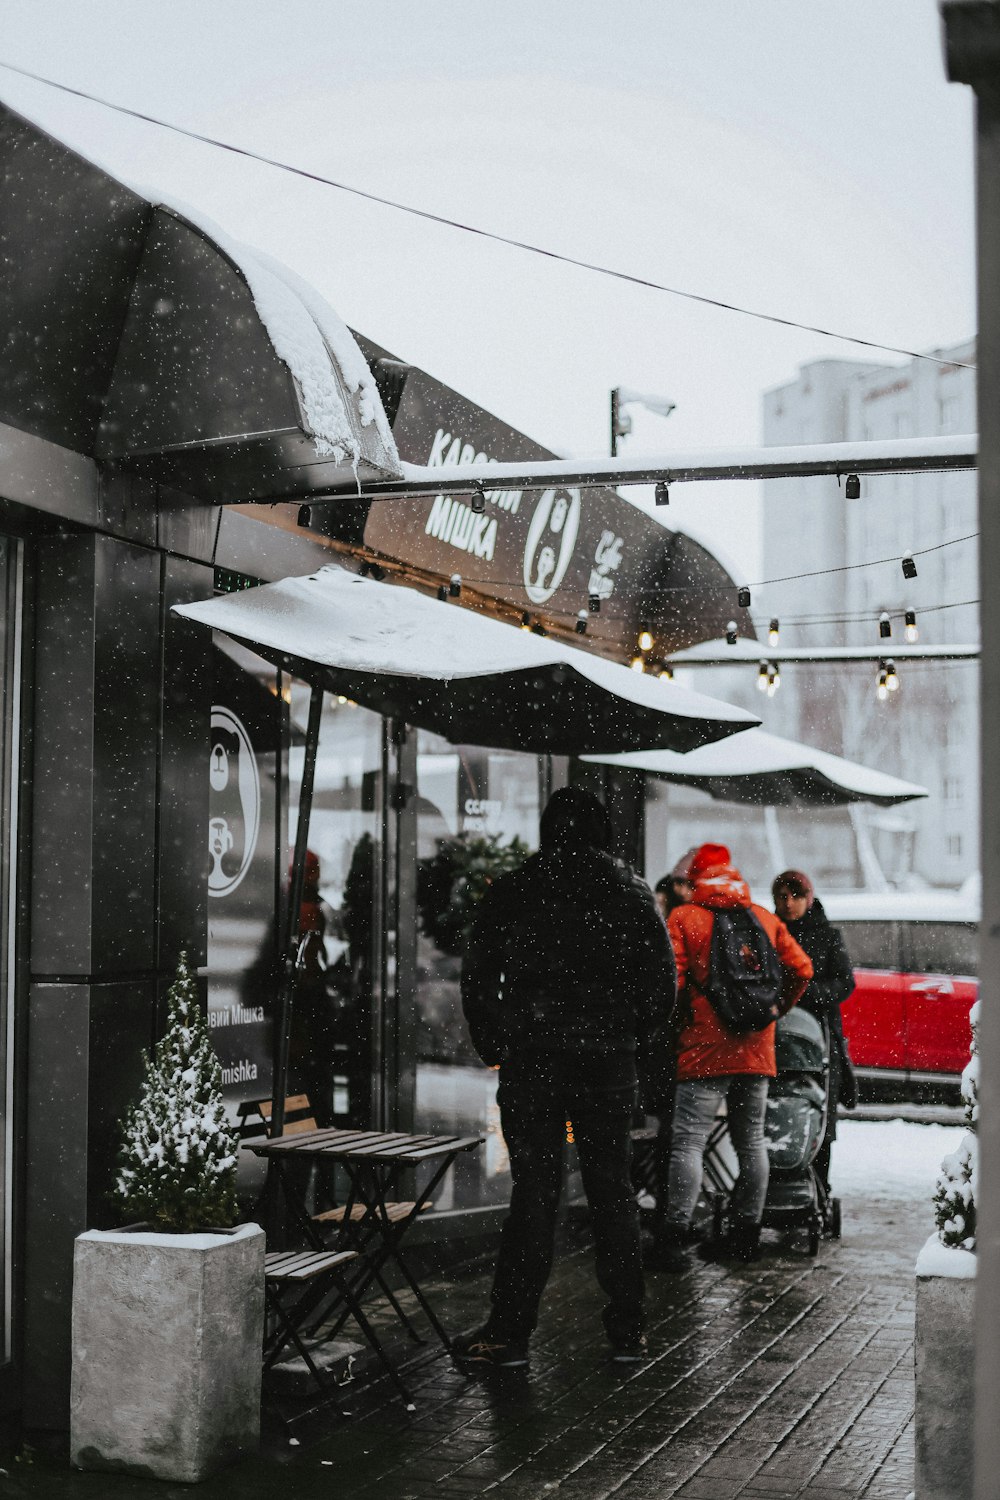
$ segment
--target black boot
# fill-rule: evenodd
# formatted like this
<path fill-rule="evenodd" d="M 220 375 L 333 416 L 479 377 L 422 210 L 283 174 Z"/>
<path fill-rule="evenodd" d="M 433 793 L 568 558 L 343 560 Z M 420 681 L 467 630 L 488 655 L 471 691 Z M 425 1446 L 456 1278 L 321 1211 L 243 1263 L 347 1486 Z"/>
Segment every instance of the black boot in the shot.
<path fill-rule="evenodd" d="M 702 1259 L 710 1262 L 729 1261 L 747 1263 L 758 1257 L 761 1223 L 740 1215 L 733 1215 L 727 1232 L 721 1239 L 708 1242 L 699 1248 L 698 1254 Z"/>
<path fill-rule="evenodd" d="M 692 1264 L 689 1247 L 689 1234 L 685 1227 L 666 1225 L 659 1228 L 655 1236 L 652 1249 L 645 1261 L 646 1268 L 652 1271 L 663 1271 L 673 1273 L 679 1273 L 690 1269 Z"/>

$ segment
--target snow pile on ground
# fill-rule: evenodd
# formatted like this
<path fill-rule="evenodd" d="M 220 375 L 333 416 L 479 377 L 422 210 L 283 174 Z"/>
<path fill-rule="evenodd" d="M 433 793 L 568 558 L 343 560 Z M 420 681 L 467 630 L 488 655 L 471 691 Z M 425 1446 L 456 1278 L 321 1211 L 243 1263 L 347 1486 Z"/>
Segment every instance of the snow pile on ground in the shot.
<path fill-rule="evenodd" d="M 939 1276 L 969 1278 L 976 1276 L 977 1260 L 975 1253 L 943 1244 L 936 1231 L 928 1238 L 918 1256 L 915 1268 L 916 1276 Z"/>
<path fill-rule="evenodd" d="M 930 1205 L 942 1159 L 958 1149 L 964 1134 L 963 1127 L 912 1123 L 900 1120 L 886 1121 L 843 1120 L 838 1123 L 838 1135 L 833 1147 L 831 1177 L 834 1192 L 845 1198 L 869 1196 L 925 1200 Z"/>

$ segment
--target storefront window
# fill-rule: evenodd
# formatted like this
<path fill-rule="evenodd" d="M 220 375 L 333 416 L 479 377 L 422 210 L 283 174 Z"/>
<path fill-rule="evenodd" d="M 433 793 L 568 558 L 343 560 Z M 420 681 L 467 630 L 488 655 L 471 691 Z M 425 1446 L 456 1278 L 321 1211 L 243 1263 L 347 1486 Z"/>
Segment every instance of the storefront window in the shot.
<path fill-rule="evenodd" d="M 454 745 L 423 731 L 418 736 L 417 869 L 418 928 L 416 989 L 417 1035 L 415 1129 L 419 1131 L 487 1135 L 484 1150 L 463 1157 L 437 1199 L 438 1209 L 467 1208 L 506 1202 L 510 1187 L 508 1157 L 499 1124 L 496 1072 L 483 1067 L 474 1052 L 462 1014 L 459 985 L 463 938 L 480 885 L 490 874 L 510 867 L 537 847 L 540 800 L 540 766 L 537 756 Z"/>
<path fill-rule="evenodd" d="M 319 1124 L 369 1126 L 380 1116 L 380 1052 L 383 933 L 388 915 L 381 910 L 384 719 L 346 700 L 329 694 L 324 699 L 312 806 L 302 919 L 303 936 L 290 1042 L 289 1091 L 307 1093 Z M 290 702 L 293 742 L 289 752 L 287 843 L 290 858 L 294 846 L 305 748 L 303 731 L 308 719 L 309 687 L 293 681 Z"/>

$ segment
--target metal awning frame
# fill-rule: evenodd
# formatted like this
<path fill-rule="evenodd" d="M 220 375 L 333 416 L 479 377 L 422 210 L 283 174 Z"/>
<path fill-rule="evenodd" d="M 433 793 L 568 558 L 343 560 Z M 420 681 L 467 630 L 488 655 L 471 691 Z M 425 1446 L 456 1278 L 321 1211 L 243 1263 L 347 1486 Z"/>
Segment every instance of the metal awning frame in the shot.
<path fill-rule="evenodd" d="M 363 479 L 350 489 L 351 498 L 377 499 L 412 498 L 422 496 L 571 487 L 584 489 L 659 483 L 790 478 L 974 470 L 978 465 L 978 438 L 976 433 L 939 437 L 774 447 L 708 450 L 610 458 L 535 460 L 430 467 L 403 463 L 401 480 Z M 344 497 L 346 490 L 309 496 L 310 504 L 332 503 Z"/>

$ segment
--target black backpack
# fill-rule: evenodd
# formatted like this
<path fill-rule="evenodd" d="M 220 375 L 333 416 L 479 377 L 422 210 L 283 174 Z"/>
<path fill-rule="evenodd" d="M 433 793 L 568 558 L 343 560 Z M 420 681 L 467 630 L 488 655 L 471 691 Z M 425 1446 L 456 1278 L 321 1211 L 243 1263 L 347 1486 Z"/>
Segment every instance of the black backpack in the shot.
<path fill-rule="evenodd" d="M 778 1017 L 781 982 L 781 966 L 775 950 L 757 917 L 748 908 L 738 908 L 729 912 L 716 911 L 713 916 L 709 974 L 705 988 L 705 994 L 725 1028 L 736 1035 L 746 1035 L 763 1029 Z"/>

